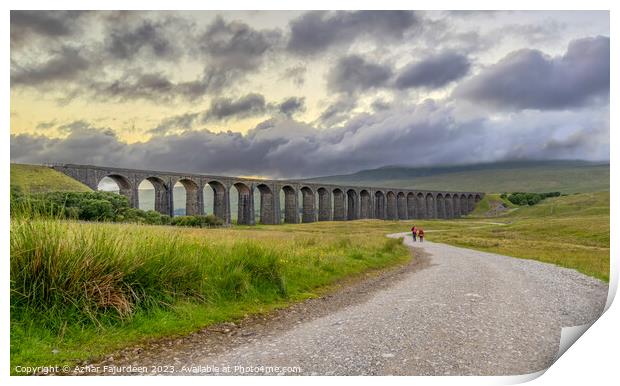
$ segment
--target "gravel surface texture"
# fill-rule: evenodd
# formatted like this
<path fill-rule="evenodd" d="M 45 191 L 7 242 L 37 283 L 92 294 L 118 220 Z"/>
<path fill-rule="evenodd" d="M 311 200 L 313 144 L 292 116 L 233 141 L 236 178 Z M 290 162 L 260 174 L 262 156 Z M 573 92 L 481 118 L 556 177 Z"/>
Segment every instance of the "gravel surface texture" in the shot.
<path fill-rule="evenodd" d="M 603 312 L 608 290 L 607 284 L 572 270 L 544 263 L 427 242 L 414 244 L 409 234 L 397 234 L 390 237 L 405 237 L 404 242 L 413 248 L 416 258 L 414 263 L 349 285 L 331 295 L 305 302 L 267 316 L 251 317 L 239 323 L 215 326 L 184 338 L 157 343 L 121 352 L 96 365 L 147 366 L 150 373 L 186 375 L 263 375 L 299 374 L 304 375 L 512 375 L 533 373 L 551 365 L 558 350 L 561 328 L 593 322 Z"/>

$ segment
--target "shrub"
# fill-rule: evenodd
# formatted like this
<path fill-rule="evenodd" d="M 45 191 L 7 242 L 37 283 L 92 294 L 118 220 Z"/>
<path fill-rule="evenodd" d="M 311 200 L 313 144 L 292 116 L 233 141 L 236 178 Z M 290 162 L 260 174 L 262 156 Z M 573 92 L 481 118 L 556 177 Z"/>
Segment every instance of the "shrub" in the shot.
<path fill-rule="evenodd" d="M 213 215 L 199 216 L 178 216 L 173 218 L 152 210 L 146 211 L 131 207 L 126 197 L 115 193 L 105 192 L 57 192 L 41 193 L 30 195 L 23 195 L 19 189 L 15 187 L 11 194 L 11 216 L 31 217 L 62 218 L 90 221 L 103 221 L 141 223 L 152 225 L 172 225 L 198 227 L 223 226 L 223 220 Z"/>
<path fill-rule="evenodd" d="M 145 216 L 145 221 L 147 224 L 154 225 L 163 225 L 170 224 L 171 220 L 170 216 L 166 215 L 164 215 L 156 211 L 152 210 L 145 211 L 147 212 L 141 211 L 142 212 L 143 212 Z"/>
<path fill-rule="evenodd" d="M 13 195 L 11 202 L 11 212 L 15 215 L 32 215 L 73 218 L 81 220 L 100 221 L 114 221 L 117 215 L 122 215 L 130 206 L 126 197 L 114 193 L 104 192 L 50 192 L 46 193 L 38 193 L 30 195 Z"/>
<path fill-rule="evenodd" d="M 111 202 L 106 200 L 98 199 L 86 199 L 81 201 L 79 205 L 79 218 L 83 220 L 94 221 L 110 221 L 115 219 L 115 215 L 114 208 Z"/>
<path fill-rule="evenodd" d="M 534 205 L 538 203 L 546 198 L 551 197 L 557 197 L 562 194 L 559 192 L 537 193 L 514 192 L 507 196 L 507 199 L 512 203 L 516 205 L 522 206 L 529 205 Z"/>

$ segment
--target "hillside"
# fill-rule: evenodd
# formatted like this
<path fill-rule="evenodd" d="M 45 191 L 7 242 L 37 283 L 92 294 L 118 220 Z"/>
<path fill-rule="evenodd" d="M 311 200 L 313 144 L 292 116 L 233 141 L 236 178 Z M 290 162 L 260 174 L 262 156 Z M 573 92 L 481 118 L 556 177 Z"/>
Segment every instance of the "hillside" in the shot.
<path fill-rule="evenodd" d="M 36 165 L 16 164 L 11 163 L 10 168 L 10 184 L 11 188 L 17 188 L 24 192 L 34 193 L 52 191 L 88 191 L 92 190 L 85 185 L 74 179 L 48 167 Z"/>
<path fill-rule="evenodd" d="M 401 187 L 428 190 L 455 190 L 497 192 L 510 192 L 515 191 L 536 192 L 559 191 L 566 193 L 609 191 L 610 180 L 608 163 L 595 163 L 583 161 L 521 161 L 517 162 L 503 162 L 457 166 L 418 167 L 392 166 L 362 171 L 352 174 L 320 177 L 309 179 L 309 181 L 358 185 Z"/>
<path fill-rule="evenodd" d="M 610 237 L 610 192 L 576 194 L 546 199 L 533 206 L 513 208 L 489 222 L 482 213 L 476 213 L 465 221 L 461 220 L 461 224 L 471 221 L 480 225 L 465 229 L 457 227 L 445 229 L 441 232 L 429 233 L 429 240 L 441 242 L 473 249 L 546 262 L 577 270 L 605 281 L 609 281 Z M 433 224 L 417 221 L 428 228 Z"/>

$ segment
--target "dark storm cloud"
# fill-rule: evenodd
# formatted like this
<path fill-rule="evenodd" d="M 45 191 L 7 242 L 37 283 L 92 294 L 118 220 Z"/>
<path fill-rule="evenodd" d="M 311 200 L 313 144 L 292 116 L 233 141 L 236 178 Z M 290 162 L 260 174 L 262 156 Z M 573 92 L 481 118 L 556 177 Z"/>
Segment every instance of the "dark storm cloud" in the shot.
<path fill-rule="evenodd" d="M 35 63 L 20 57 L 11 58 L 11 86 L 42 86 L 53 81 L 64 81 L 61 100 L 67 102 L 74 98 L 85 95 L 100 100 L 126 101 L 133 99 L 143 99 L 153 101 L 170 101 L 176 98 L 191 100 L 203 97 L 208 93 L 217 96 L 224 89 L 244 80 L 247 75 L 258 70 L 268 52 L 281 41 L 281 32 L 277 30 L 257 30 L 242 22 L 225 20 L 219 16 L 200 33 L 194 23 L 170 13 L 110 12 L 95 13 L 91 21 L 98 23 L 102 30 L 103 41 L 82 40 L 60 47 L 38 47 L 43 51 L 48 50 L 49 55 L 39 55 L 45 59 Z M 73 14 L 37 11 L 33 13 L 15 14 L 12 21 L 15 30 L 32 29 L 49 30 L 48 37 L 57 35 L 78 38 L 75 20 L 70 20 Z M 180 81 L 171 74 L 160 71 L 158 65 L 163 61 L 180 63 L 187 54 L 196 58 L 204 68 L 202 73 L 193 80 Z M 46 22 L 38 27 L 37 21 Z"/>
<path fill-rule="evenodd" d="M 338 100 L 331 104 L 322 112 L 317 120 L 317 124 L 322 127 L 331 127 L 339 124 L 347 120 L 351 117 L 351 111 L 356 108 L 356 103 L 354 98 L 345 97 Z"/>
<path fill-rule="evenodd" d="M 179 42 L 169 40 L 173 37 L 172 32 L 166 29 L 166 22 L 155 22 L 151 20 L 144 20 L 142 21 L 137 21 L 138 25 L 120 23 L 114 24 L 105 40 L 105 49 L 108 54 L 116 59 L 128 60 L 133 58 L 142 52 L 146 51 L 152 56 L 160 59 L 172 57 L 176 57 L 177 50 L 174 48 Z"/>
<path fill-rule="evenodd" d="M 75 33 L 79 30 L 80 22 L 80 17 L 86 12 L 82 11 L 26 11 L 14 10 L 10 12 L 11 36 L 11 43 L 18 43 L 29 37 L 36 35 L 47 38 L 57 38 L 69 36 Z M 17 46 L 12 48 L 18 48 Z"/>
<path fill-rule="evenodd" d="M 147 141 L 131 144 L 123 143 L 110 129 L 95 127 L 82 121 L 68 124 L 68 137 L 59 139 L 24 134 L 11 136 L 11 159 L 15 162 L 70 162 L 153 169 L 175 169 L 191 172 L 227 174 L 254 174 L 295 177 L 350 172 L 379 165 L 396 164 L 429 165 L 441 163 L 467 163 L 519 158 L 538 159 L 576 158 L 587 159 L 603 159 L 609 156 L 609 122 L 604 118 L 609 110 L 592 111 L 587 114 L 571 112 L 537 112 L 531 111 L 516 113 L 514 119 L 494 120 L 483 118 L 459 119 L 451 107 L 429 100 L 408 108 L 394 108 L 373 114 L 358 114 L 339 127 L 325 130 L 286 118 L 267 120 L 245 134 L 229 132 L 189 131 L 163 136 L 155 135 Z"/>
<path fill-rule="evenodd" d="M 315 54 L 321 52 L 330 46 L 338 44 L 349 44 L 356 39 L 362 36 L 382 42 L 386 42 L 401 39 L 407 30 L 419 24 L 418 18 L 411 11 L 357 11 L 353 12 L 343 11 L 334 11 L 330 12 L 320 11 L 310 11 L 290 22 L 290 36 L 287 46 L 288 50 L 297 54 L 304 55 Z"/>
<path fill-rule="evenodd" d="M 180 131 L 191 130 L 206 122 L 219 121 L 236 120 L 250 117 L 270 114 L 274 115 L 279 115 L 290 118 L 297 113 L 305 111 L 305 97 L 289 97 L 278 103 L 272 102 L 267 104 L 263 95 L 259 94 L 249 94 L 245 96 L 237 99 L 225 98 L 217 98 L 213 100 L 209 109 L 201 112 L 190 112 L 165 118 L 158 125 L 147 131 L 149 134 L 162 135 Z"/>
<path fill-rule="evenodd" d="M 352 55 L 341 58 L 336 65 L 329 72 L 327 76 L 328 86 L 331 90 L 338 92 L 352 93 L 378 87 L 385 85 L 392 75 L 392 72 L 389 66 L 382 65 L 369 62 L 361 56 L 356 55 Z"/>
<path fill-rule="evenodd" d="M 11 61 L 11 86 L 39 86 L 60 81 L 64 82 L 74 80 L 87 71 L 91 65 L 84 52 L 76 48 L 67 46 L 63 46 L 59 51 L 52 52 L 52 57 L 46 62 L 31 64 L 23 66 Z"/>
<path fill-rule="evenodd" d="M 167 78 L 164 74 L 158 73 L 141 73 L 136 71 L 124 74 L 122 78 L 111 82 L 95 82 L 90 85 L 90 90 L 96 90 L 95 94 L 97 98 L 123 100 L 141 99 L 154 100 L 165 100 L 174 97 L 176 85 Z"/>
<path fill-rule="evenodd" d="M 204 115 L 204 121 L 215 120 L 224 120 L 232 118 L 242 118 L 264 114 L 267 107 L 264 96 L 260 94 L 251 93 L 237 99 L 227 98 L 217 98 L 211 101 L 210 109 Z"/>
<path fill-rule="evenodd" d="M 217 98 L 212 101 L 209 109 L 203 115 L 203 121 L 221 121 L 231 119 L 238 119 L 269 114 L 282 114 L 289 117 L 297 113 L 305 110 L 305 97 L 290 97 L 278 103 L 267 103 L 263 95 L 255 93 L 251 93 L 237 99 L 227 98 Z"/>
<path fill-rule="evenodd" d="M 217 17 L 215 20 L 198 39 L 198 46 L 201 52 L 207 55 L 211 61 L 217 65 L 220 69 L 231 69 L 254 70 L 260 66 L 264 56 L 274 45 L 278 43 L 281 37 L 281 32 L 278 30 L 255 30 L 245 23 L 238 21 L 233 21 L 227 22 L 221 17 Z"/>
<path fill-rule="evenodd" d="M 280 103 L 277 107 L 278 111 L 287 116 L 291 116 L 296 113 L 305 111 L 305 97 L 289 97 Z"/>
<path fill-rule="evenodd" d="M 524 49 L 511 53 L 497 63 L 485 69 L 469 80 L 458 86 L 454 93 L 456 97 L 465 98 L 477 103 L 483 103 L 496 108 L 527 109 L 562 109 L 581 106 L 597 100 L 608 103 L 610 80 L 610 52 L 609 37 L 599 37 L 574 40 L 570 43 L 564 56 L 548 57 L 538 50 Z"/>
<path fill-rule="evenodd" d="M 466 75 L 470 68 L 470 63 L 466 56 L 452 51 L 447 51 L 424 59 L 418 62 L 412 63 L 401 70 L 395 81 L 395 87 L 402 89 L 417 87 L 437 88 L 442 87 Z"/>
<path fill-rule="evenodd" d="M 229 77 L 232 73 L 212 71 L 208 68 L 202 76 L 192 81 L 176 82 L 170 79 L 166 74 L 159 72 L 143 72 L 139 69 L 129 69 L 115 80 L 91 81 L 83 80 L 83 85 L 94 99 L 102 100 L 125 101 L 141 99 L 156 102 L 170 102 L 177 98 L 188 101 L 195 101 L 203 97 L 208 93 L 216 95 L 231 81 Z"/>
<path fill-rule="evenodd" d="M 52 162 L 58 159 L 62 160 L 73 159 L 83 159 L 95 164 L 105 164 L 109 159 L 109 154 L 119 154 L 123 152 L 127 149 L 128 145 L 119 141 L 112 130 L 105 128 L 95 127 L 83 121 L 76 121 L 65 125 L 69 134 L 65 139 L 51 138 L 40 136 L 18 135 L 11 135 L 11 149 L 16 151 L 18 154 L 25 150 L 38 153 L 36 157 L 38 163 Z M 17 159 L 24 159 L 21 157 L 17 156 Z"/>

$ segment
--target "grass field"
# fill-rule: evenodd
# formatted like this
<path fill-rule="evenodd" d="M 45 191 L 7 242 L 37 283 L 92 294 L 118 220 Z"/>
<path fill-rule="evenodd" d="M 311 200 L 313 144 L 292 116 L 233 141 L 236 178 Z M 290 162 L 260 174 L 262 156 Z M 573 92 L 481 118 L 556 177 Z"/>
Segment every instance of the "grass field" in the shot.
<path fill-rule="evenodd" d="M 471 217 L 454 220 L 420 220 L 401 222 L 370 220 L 270 226 L 238 227 L 222 229 L 197 229 L 125 224 L 83 223 L 53 220 L 11 218 L 11 366 L 73 363 L 79 360 L 99 357 L 124 346 L 160 337 L 186 334 L 216 322 L 235 319 L 247 314 L 264 312 L 319 294 L 343 278 L 406 262 L 411 256 L 398 241 L 385 239 L 385 234 L 408 231 L 413 222 L 427 231 L 427 239 L 464 247 L 542 261 L 574 269 L 605 281 L 609 281 L 609 192 L 601 192 L 549 198 L 534 206 L 513 208 L 499 217 L 486 218 L 485 205 L 491 205 L 500 196 L 488 195 Z"/>
<path fill-rule="evenodd" d="M 439 232 L 432 232 L 427 236 L 431 240 L 491 252 L 546 262 L 577 270 L 587 275 L 609 282 L 610 240 L 610 208 L 608 192 L 599 192 L 574 195 L 547 199 L 532 207 L 521 207 L 502 216 L 491 219 L 471 219 L 480 225 L 464 229 L 450 229 Z"/>
<path fill-rule="evenodd" d="M 36 165 L 14 164 L 10 164 L 10 183 L 11 187 L 16 187 L 25 193 L 35 193 L 53 191 L 88 191 L 92 190 L 85 185 L 57 171 L 50 168 Z"/>

